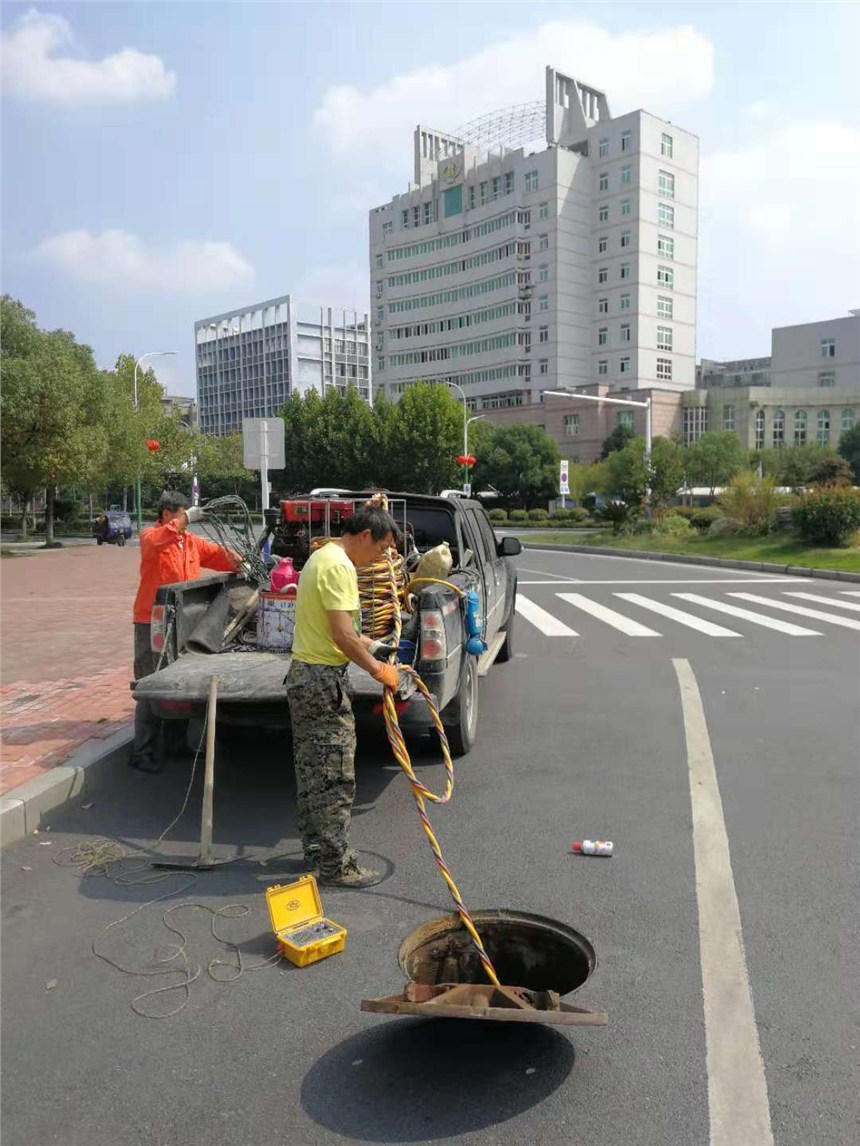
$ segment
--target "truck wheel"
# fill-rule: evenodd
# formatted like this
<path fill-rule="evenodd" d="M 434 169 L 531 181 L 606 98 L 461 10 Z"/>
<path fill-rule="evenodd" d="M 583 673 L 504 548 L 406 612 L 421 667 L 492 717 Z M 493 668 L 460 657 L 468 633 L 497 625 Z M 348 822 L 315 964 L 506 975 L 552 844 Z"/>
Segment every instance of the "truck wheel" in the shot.
<path fill-rule="evenodd" d="M 504 626 L 505 632 L 505 640 L 496 658 L 496 663 L 506 663 L 513 657 L 514 651 L 514 642 L 515 598 L 509 616 Z"/>
<path fill-rule="evenodd" d="M 458 694 L 443 712 L 442 717 L 452 755 L 461 756 L 467 755 L 474 745 L 476 739 L 478 712 L 478 675 L 476 658 L 468 655 L 466 668 L 462 675 Z"/>

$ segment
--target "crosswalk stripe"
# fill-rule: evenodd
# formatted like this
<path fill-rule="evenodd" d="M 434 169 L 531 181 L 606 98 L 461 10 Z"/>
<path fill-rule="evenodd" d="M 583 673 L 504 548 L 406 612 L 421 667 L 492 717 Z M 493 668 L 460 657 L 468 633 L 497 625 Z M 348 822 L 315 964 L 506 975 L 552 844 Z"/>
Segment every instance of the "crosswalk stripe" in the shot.
<path fill-rule="evenodd" d="M 860 631 L 860 621 L 813 609 L 747 593 L 730 593 L 729 596 L 747 600 L 754 603 L 837 625 L 842 627 Z"/>
<path fill-rule="evenodd" d="M 672 595 L 695 604 L 701 605 L 729 615 L 744 619 L 756 624 L 793 636 L 822 635 L 818 632 L 795 624 L 766 616 L 738 606 L 734 606 L 722 601 L 717 601 L 692 593 L 673 593 Z"/>
<path fill-rule="evenodd" d="M 860 597 L 860 591 L 849 591 L 841 590 L 840 593 L 846 595 Z"/>
<path fill-rule="evenodd" d="M 711 636 L 720 637 L 741 637 L 738 633 L 707 620 L 699 618 L 662 602 L 655 601 L 636 593 L 615 593 L 614 595 L 639 606 L 667 617 L 685 626 Z"/>
<path fill-rule="evenodd" d="M 528 598 L 518 592 L 516 600 L 516 611 L 545 635 L 550 636 L 578 636 L 578 633 Z"/>
<path fill-rule="evenodd" d="M 585 612 L 630 636 L 659 637 L 659 633 L 636 621 L 621 614 L 578 593 L 557 593 L 559 598 L 581 609 Z"/>
<path fill-rule="evenodd" d="M 789 592 L 784 595 L 794 598 L 798 598 L 854 611 L 860 612 L 860 605 L 852 602 L 845 602 L 835 598 L 810 593 L 800 592 Z"/>

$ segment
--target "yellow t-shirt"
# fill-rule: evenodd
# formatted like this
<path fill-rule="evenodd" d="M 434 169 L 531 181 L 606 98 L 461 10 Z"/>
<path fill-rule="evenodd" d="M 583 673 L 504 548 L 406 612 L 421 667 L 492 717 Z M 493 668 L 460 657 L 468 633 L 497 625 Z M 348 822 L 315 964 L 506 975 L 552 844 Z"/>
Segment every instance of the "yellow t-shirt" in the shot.
<path fill-rule="evenodd" d="M 360 633 L 360 603 L 356 568 L 339 544 L 331 541 L 313 553 L 301 573 L 298 585 L 295 626 L 292 652 L 293 658 L 308 664 L 343 665 L 348 661 L 332 640 L 327 613 L 331 611 L 348 611 L 353 613 L 356 633 Z"/>

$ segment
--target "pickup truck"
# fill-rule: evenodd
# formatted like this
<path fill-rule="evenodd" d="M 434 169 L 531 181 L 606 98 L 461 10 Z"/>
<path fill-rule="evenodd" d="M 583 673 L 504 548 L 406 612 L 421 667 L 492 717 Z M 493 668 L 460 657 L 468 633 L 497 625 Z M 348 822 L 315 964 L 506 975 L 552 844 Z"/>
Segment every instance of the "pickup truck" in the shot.
<path fill-rule="evenodd" d="M 475 743 L 478 719 L 479 680 L 495 661 L 504 662 L 512 657 L 517 575 L 510 559 L 522 550 L 518 539 L 496 537 L 482 504 L 472 499 L 405 494 L 388 494 L 402 509 L 419 553 L 447 541 L 455 563 L 447 579 L 462 590 L 477 589 L 481 603 L 487 651 L 479 658 L 466 652 L 466 618 L 460 594 L 440 583 L 417 588 L 417 605 L 403 633 L 415 642 L 415 667 L 439 708 L 453 754 L 466 755 Z M 163 586 L 158 591 L 152 620 L 153 645 L 163 667 L 132 685 L 134 698 L 147 698 L 162 719 L 189 720 L 189 745 L 199 741 L 211 675 L 217 675 L 219 735 L 237 726 L 289 727 L 289 713 L 284 685 L 290 654 L 262 651 L 251 645 L 220 652 L 219 641 L 231 616 L 231 591 L 241 592 L 246 583 L 235 574 L 213 574 L 196 580 Z M 381 722 L 382 686 L 357 666 L 350 665 L 349 673 L 356 719 L 361 726 L 369 718 Z M 406 675 L 396 698 L 403 731 L 430 731 L 431 723 L 426 704 Z M 357 501 L 368 499 L 370 492 L 348 493 Z"/>

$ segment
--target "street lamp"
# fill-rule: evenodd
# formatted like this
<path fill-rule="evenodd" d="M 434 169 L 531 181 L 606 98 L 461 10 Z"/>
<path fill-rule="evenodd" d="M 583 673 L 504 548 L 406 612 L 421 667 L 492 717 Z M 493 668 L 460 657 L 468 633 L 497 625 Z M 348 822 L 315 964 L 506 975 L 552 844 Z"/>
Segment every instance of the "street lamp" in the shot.
<path fill-rule="evenodd" d="M 136 360 L 134 368 L 133 395 L 134 408 L 137 413 L 139 408 L 138 395 L 138 370 L 141 363 L 146 359 L 157 356 L 173 356 L 177 352 L 169 351 L 159 351 L 157 352 L 148 352 L 142 355 Z M 135 482 L 135 506 L 137 526 L 139 536 L 142 529 L 142 514 L 140 473 L 138 473 Z"/>
<path fill-rule="evenodd" d="M 652 398 L 650 394 L 642 401 L 637 401 L 597 395 L 591 395 L 567 391 L 555 391 L 547 390 L 543 394 L 579 400 L 589 400 L 599 402 L 605 402 L 646 409 L 645 460 L 646 475 L 650 473 L 650 463 L 652 448 Z M 650 481 L 646 488 L 646 497 L 650 499 Z"/>
<path fill-rule="evenodd" d="M 468 414 L 468 407 L 466 395 L 462 387 L 456 383 L 449 381 L 445 384 L 459 391 L 461 395 L 463 404 L 463 457 L 468 456 L 468 427 L 469 423 Z M 468 493 L 467 487 L 469 484 L 469 467 L 465 466 L 463 486 L 463 492 Z"/>

